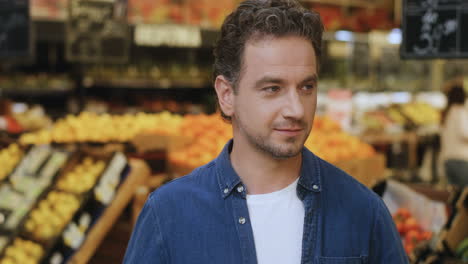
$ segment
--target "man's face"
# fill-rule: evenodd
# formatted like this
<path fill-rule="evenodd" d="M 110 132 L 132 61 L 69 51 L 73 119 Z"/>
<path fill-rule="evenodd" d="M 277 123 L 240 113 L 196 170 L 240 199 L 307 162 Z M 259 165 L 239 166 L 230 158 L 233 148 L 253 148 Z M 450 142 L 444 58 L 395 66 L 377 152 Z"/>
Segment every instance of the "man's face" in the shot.
<path fill-rule="evenodd" d="M 309 134 L 312 126 L 316 108 L 317 92 L 317 64 L 314 50 L 310 42 L 303 38 L 295 36 L 277 38 L 273 37 L 248 42 L 245 47 L 242 74 L 238 83 L 237 92 L 234 96 L 232 118 L 235 136 L 242 137 L 253 147 L 278 159 L 283 159 L 296 156 L 301 152 L 303 145 Z"/>

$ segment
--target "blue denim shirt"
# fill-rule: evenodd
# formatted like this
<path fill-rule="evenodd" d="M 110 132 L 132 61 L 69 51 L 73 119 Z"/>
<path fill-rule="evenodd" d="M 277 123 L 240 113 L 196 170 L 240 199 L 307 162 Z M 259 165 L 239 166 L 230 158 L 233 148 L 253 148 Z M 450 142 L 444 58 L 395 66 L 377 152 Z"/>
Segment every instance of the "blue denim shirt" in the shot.
<path fill-rule="evenodd" d="M 246 188 L 238 188 L 243 185 L 231 164 L 229 154 L 232 142 L 230 141 L 219 156 L 208 164 L 198 168 L 188 175 L 173 181 L 161 187 L 150 195 L 140 215 L 126 252 L 124 263 L 140 264 L 146 263 L 199 264 L 197 263 L 250 264 L 257 263 L 255 245 L 246 202 Z M 381 199 L 370 190 L 342 171 L 316 156 L 305 148 L 302 150 L 303 158 L 300 177 L 297 189 L 297 196 L 304 202 L 305 214 L 301 264 L 356 264 L 360 263 L 389 264 L 409 263 L 403 250 L 401 241 L 388 210 Z"/>

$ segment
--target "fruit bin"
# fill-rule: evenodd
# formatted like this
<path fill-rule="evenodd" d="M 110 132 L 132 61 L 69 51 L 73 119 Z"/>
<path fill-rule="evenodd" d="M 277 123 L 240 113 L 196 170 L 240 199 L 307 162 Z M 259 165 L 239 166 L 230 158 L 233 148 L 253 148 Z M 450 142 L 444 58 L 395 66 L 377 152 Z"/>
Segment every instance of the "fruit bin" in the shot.
<path fill-rule="evenodd" d="M 137 134 L 130 142 L 135 148 L 137 153 L 143 153 L 151 151 L 162 150 L 166 150 L 177 149 L 185 146 L 192 141 L 186 137 L 179 135 L 166 135 L 149 132 L 145 132 Z"/>
<path fill-rule="evenodd" d="M 121 185 L 130 172 L 130 167 L 126 158 L 121 152 L 115 152 L 103 150 L 99 155 L 95 149 L 92 156 L 96 158 L 101 158 L 106 160 L 106 168 L 91 190 L 87 194 L 87 200 L 83 202 L 82 207 L 75 214 L 73 218 L 67 225 L 53 247 L 45 258 L 45 260 L 60 259 L 68 260 L 80 248 L 86 239 L 88 234 L 93 227 L 99 220 L 115 197 Z M 86 155 L 90 155 L 89 148 Z M 108 179 L 111 175 L 111 180 Z"/>
<path fill-rule="evenodd" d="M 2 198 L 0 205 L 3 220 L 0 226 L 0 232 L 15 235 L 29 212 L 35 205 L 37 201 L 47 193 L 50 188 L 50 185 L 63 168 L 68 159 L 70 153 L 62 149 L 41 146 L 43 147 L 39 147 L 25 148 L 25 154 L 15 167 L 8 177 L 8 180 L 2 183 L 0 187 L 0 195 Z"/>
<path fill-rule="evenodd" d="M 188 166 L 181 164 L 179 164 L 169 161 L 167 163 L 167 170 L 169 175 L 173 178 L 178 178 L 188 174 L 192 172 L 196 168 Z"/>
<path fill-rule="evenodd" d="M 66 195 L 70 197 L 74 197 L 75 208 L 69 213 L 68 217 L 62 218 L 66 221 L 54 227 L 60 229 L 51 233 L 44 237 L 39 237 L 28 231 L 27 225 L 33 211 L 40 207 L 44 199 L 40 199 L 26 217 L 26 221 L 23 223 L 20 234 L 20 238 L 26 238 L 43 246 L 45 253 L 45 260 L 54 256 L 57 250 L 61 252 L 59 255 L 63 258 L 70 255 L 74 252 L 73 247 L 67 246 L 70 244 L 77 248 L 86 235 L 87 231 L 100 216 L 106 205 L 100 202 L 96 198 L 95 190 L 102 180 L 105 174 L 110 170 L 113 172 L 111 167 L 116 156 L 121 157 L 125 155 L 112 152 L 108 152 L 104 151 L 99 154 L 81 150 L 75 153 L 69 161 L 56 181 L 51 186 L 49 192 L 45 192 L 43 198 L 52 193 Z M 102 162 L 103 166 L 99 171 L 99 175 L 91 182 L 92 186 L 88 186 L 85 188 L 78 188 L 83 179 L 80 179 L 84 172 L 78 172 L 78 181 L 65 185 L 60 186 L 59 182 L 72 172 L 80 165 L 84 164 L 88 158 L 92 158 L 98 162 Z M 126 159 L 124 158 L 123 168 L 120 172 L 115 188 L 116 190 L 128 171 Z M 58 208 L 53 205 L 49 206 L 43 205 L 41 206 L 52 212 Z M 77 234 L 75 227 L 79 227 L 81 237 L 76 238 Z M 70 204 L 69 200 L 66 204 L 64 211 Z M 29 229 L 35 231 L 38 227 L 31 227 Z M 71 189 L 74 185 L 78 186 L 75 190 Z M 39 227 L 39 231 L 45 229 Z M 78 223 L 73 225 L 72 223 Z"/>
<path fill-rule="evenodd" d="M 7 181 L 9 176 L 15 169 L 21 161 L 21 160 L 28 149 L 26 148 L 22 148 L 18 145 L 14 143 L 1 148 L 0 149 L 0 164 L 2 164 L 2 167 L 0 169 L 0 183 L 4 181 Z"/>
<path fill-rule="evenodd" d="M 40 199 L 30 212 L 30 216 L 28 216 L 22 229 L 21 236 L 38 243 L 43 246 L 47 255 L 57 243 L 63 231 L 76 214 L 84 208 L 91 196 L 91 192 L 98 179 L 93 184 L 88 190 L 75 190 L 77 191 L 70 190 L 68 186 L 59 187 L 59 182 L 65 179 L 70 179 L 70 173 L 74 172 L 74 170 L 86 157 L 90 157 L 89 155 L 81 151 L 76 151 L 67 164 L 54 183 L 52 183 L 49 192 L 44 197 L 52 193 L 63 195 L 65 195 L 71 199 L 75 199 L 73 203 L 77 203 L 74 210 L 65 218 L 64 222 L 60 224 L 59 230 L 56 230 L 51 234 L 41 238 L 36 235 L 32 232 L 28 231 L 28 229 L 38 229 L 32 227 L 28 228 L 28 221 L 32 215 L 33 212 L 40 207 L 41 202 L 45 202 L 45 199 Z M 67 185 L 78 186 L 82 186 L 79 182 L 80 175 L 74 179 L 76 182 Z M 95 159 L 107 164 L 109 157 L 107 159 L 103 157 L 94 157 Z M 66 207 L 70 206 L 70 201 L 68 201 Z M 55 211 L 58 207 L 54 207 Z M 45 230 L 42 226 L 41 230 Z M 74 173 L 80 173 L 79 171 Z"/>
<path fill-rule="evenodd" d="M 335 165 L 349 174 L 366 186 L 370 188 L 380 181 L 385 179 L 386 159 L 383 154 L 378 153 L 375 156 L 363 159 L 359 159 L 340 161 L 333 163 Z"/>

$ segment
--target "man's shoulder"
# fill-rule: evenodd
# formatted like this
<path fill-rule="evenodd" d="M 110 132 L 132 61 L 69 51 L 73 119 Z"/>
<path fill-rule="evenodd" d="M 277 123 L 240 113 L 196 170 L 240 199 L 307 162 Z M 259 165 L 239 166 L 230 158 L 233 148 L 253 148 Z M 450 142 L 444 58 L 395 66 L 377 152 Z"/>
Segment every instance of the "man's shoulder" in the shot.
<path fill-rule="evenodd" d="M 158 188 L 150 194 L 149 202 L 154 203 L 171 203 L 183 201 L 185 197 L 193 196 L 199 194 L 213 192 L 214 188 L 213 188 L 217 181 L 215 173 L 215 161 L 211 161 L 211 162 L 195 169 L 190 173 L 184 176 L 174 179 Z"/>
<path fill-rule="evenodd" d="M 324 191 L 334 194 L 343 196 L 356 198 L 363 202 L 369 202 L 381 203 L 381 198 L 377 194 L 357 180 L 357 179 L 350 175 L 346 172 L 332 164 L 322 159 L 318 158 L 320 166 L 320 170 L 322 175 L 323 187 Z"/>

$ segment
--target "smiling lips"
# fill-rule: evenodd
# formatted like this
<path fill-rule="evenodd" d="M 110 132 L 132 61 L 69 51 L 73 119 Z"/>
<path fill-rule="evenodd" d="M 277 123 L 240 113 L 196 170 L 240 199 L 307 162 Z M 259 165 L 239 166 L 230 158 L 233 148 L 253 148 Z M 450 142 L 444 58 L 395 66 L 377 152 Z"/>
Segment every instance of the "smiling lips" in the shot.
<path fill-rule="evenodd" d="M 278 132 L 283 135 L 288 136 L 296 136 L 300 134 L 303 130 L 302 128 L 276 128 L 275 131 Z"/>

